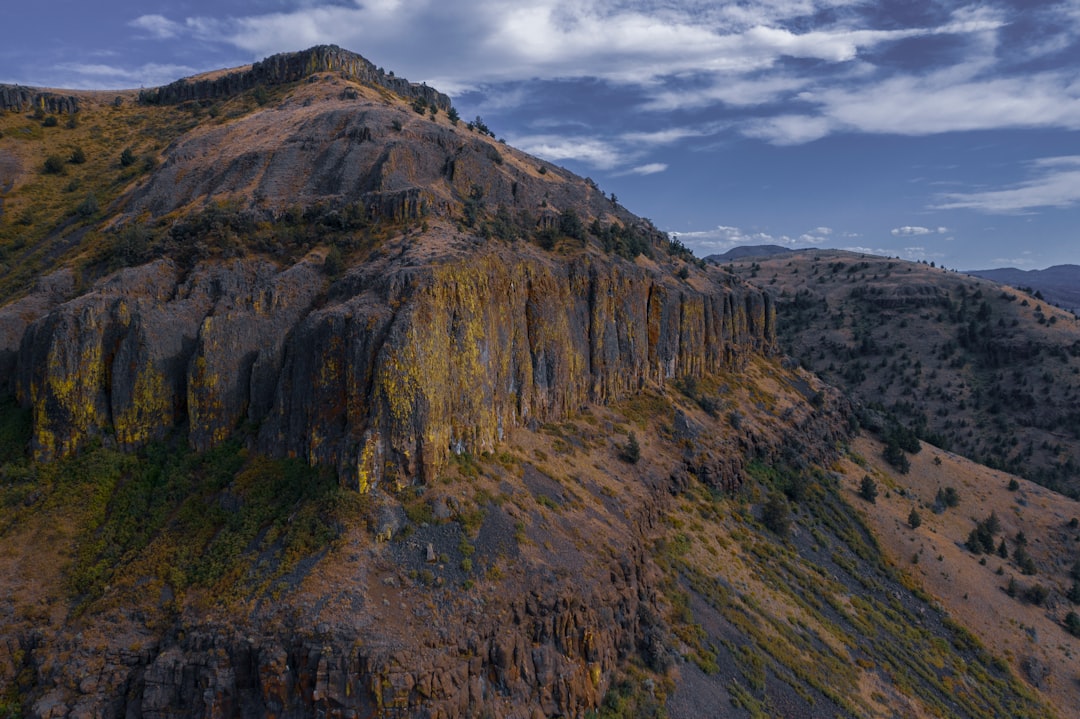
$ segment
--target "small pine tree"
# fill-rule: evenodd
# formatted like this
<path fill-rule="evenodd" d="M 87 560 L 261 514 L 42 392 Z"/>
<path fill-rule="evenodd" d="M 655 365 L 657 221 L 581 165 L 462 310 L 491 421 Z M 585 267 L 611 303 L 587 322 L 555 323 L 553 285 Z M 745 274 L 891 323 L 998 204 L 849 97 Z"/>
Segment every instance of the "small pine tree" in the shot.
<path fill-rule="evenodd" d="M 120 163 L 122 167 L 128 167 L 135 163 L 136 157 L 131 148 L 125 148 L 120 155 Z"/>
<path fill-rule="evenodd" d="M 909 526 L 913 529 L 917 529 L 922 523 L 921 517 L 915 508 L 913 508 L 909 514 L 908 521 Z"/>
<path fill-rule="evenodd" d="M 878 494 L 878 489 L 875 481 L 868 475 L 864 475 L 860 484 L 859 496 L 863 499 L 871 503 L 876 503 L 876 498 Z"/>
<path fill-rule="evenodd" d="M 640 450 L 640 446 L 634 432 L 630 432 L 628 436 L 627 442 L 623 448 L 622 457 L 625 461 L 632 464 L 636 464 L 640 459 L 641 454 Z"/>

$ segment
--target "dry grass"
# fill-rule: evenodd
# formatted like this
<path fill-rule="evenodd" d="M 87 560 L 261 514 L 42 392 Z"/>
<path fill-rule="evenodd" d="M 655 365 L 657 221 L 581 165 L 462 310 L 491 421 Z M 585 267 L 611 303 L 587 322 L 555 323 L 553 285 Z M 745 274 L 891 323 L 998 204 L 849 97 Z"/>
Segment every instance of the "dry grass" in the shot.
<path fill-rule="evenodd" d="M 853 444 L 853 449 L 866 463 L 862 467 L 849 459 L 844 462 L 844 482 L 852 502 L 877 534 L 891 562 L 934 597 L 996 655 L 1006 657 L 1018 675 L 1025 676 L 1021 663 L 1034 655 L 1052 670 L 1041 691 L 1066 717 L 1080 704 L 1080 642 L 1062 628 L 1063 617 L 1072 608 L 1063 595 L 1072 582 L 1065 575 L 1078 553 L 1080 530 L 1068 528 L 1069 521 L 1080 514 L 1079 503 L 1020 478 L 1018 492 L 1006 489 L 1012 477 L 925 444 L 921 452 L 911 457 L 911 472 L 905 475 L 896 473 L 881 458 L 882 444 L 863 436 Z M 993 511 L 1001 521 L 1002 535 L 1010 540 L 1021 530 L 1029 538 L 1029 550 L 1040 570 L 1036 576 L 1024 576 L 1012 562 L 987 554 L 985 565 L 963 545 L 970 530 Z M 1056 607 L 1039 607 L 1007 595 L 1004 590 L 1011 576 L 1024 587 L 1037 583 L 1054 588 Z M 960 505 L 936 515 L 931 508 L 938 489 L 953 486 L 961 497 Z M 878 480 L 880 491 L 875 504 L 857 498 L 859 482 L 867 472 Z M 919 512 L 923 524 L 913 531 L 907 523 L 912 507 Z M 1011 552 L 1015 543 L 1007 541 Z"/>

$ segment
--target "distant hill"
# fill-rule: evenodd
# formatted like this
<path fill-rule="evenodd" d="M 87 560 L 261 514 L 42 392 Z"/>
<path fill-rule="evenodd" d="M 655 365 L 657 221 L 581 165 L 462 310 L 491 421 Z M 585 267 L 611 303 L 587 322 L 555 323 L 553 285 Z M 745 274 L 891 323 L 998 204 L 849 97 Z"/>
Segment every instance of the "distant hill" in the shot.
<path fill-rule="evenodd" d="M 773 245 L 747 245 L 733 248 L 723 253 L 710 255 L 704 258 L 707 262 L 711 262 L 717 264 L 749 258 L 771 257 L 792 252 L 793 250 L 781 246 Z"/>
<path fill-rule="evenodd" d="M 817 251 L 732 264 L 736 274 L 776 296 L 778 337 L 783 350 L 866 406 L 876 408 L 932 443 L 998 469 L 1003 469 L 1080 498 L 1080 368 L 1080 323 L 1073 316 L 1027 293 L 1006 288 L 993 281 L 919 264 L 840 251 Z"/>
<path fill-rule="evenodd" d="M 1029 288 L 1033 292 L 1038 291 L 1048 302 L 1071 311 L 1080 310 L 1080 265 L 1067 264 L 1054 266 L 1041 270 L 1023 270 L 1015 268 L 1004 268 L 970 271 L 968 274 L 1019 288 Z"/>

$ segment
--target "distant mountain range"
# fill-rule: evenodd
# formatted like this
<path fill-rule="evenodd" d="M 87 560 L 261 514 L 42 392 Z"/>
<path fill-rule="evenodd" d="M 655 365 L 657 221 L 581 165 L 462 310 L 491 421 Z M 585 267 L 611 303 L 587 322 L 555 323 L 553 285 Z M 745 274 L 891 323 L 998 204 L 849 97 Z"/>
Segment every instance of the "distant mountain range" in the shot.
<path fill-rule="evenodd" d="M 1005 268 L 969 271 L 967 274 L 987 279 L 1019 288 L 1029 289 L 1033 292 L 1037 291 L 1050 303 L 1072 311 L 1080 310 L 1080 265 L 1067 264 L 1054 266 L 1041 270 L 1023 270 L 1015 268 Z"/>

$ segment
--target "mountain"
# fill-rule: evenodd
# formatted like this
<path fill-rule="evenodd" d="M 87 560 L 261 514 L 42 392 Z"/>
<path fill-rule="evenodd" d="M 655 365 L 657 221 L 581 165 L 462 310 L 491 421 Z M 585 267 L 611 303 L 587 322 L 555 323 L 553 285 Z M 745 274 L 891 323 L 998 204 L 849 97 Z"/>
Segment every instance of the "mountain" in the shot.
<path fill-rule="evenodd" d="M 1041 270 L 1022 270 L 1014 268 L 1006 268 L 969 271 L 968 274 L 1026 290 L 1031 293 L 1037 292 L 1052 304 L 1074 312 L 1080 310 L 1080 265 L 1058 265 Z"/>
<path fill-rule="evenodd" d="M 774 245 L 746 245 L 733 248 L 723 253 L 706 256 L 705 261 L 718 264 L 749 258 L 768 257 L 790 253 L 794 251 L 785 247 Z"/>
<path fill-rule="evenodd" d="M 1045 651 L 994 653 L 889 556 L 852 504 L 851 484 L 864 475 L 901 490 L 875 457 L 860 456 L 856 404 L 776 350 L 788 299 L 697 259 L 587 181 L 495 140 L 481 118 L 463 123 L 447 96 L 393 75 L 338 47 L 319 47 L 146 90 L 109 93 L 0 88 L 0 264 L 0 715 L 19 717 L 423 717 L 1066 716 L 1077 698 L 1071 653 L 1043 674 Z M 1033 536 L 1029 561 L 1060 593 L 1051 537 Z M 1038 623 L 1048 645 L 1067 646 L 1069 618 L 1061 604 Z"/>

